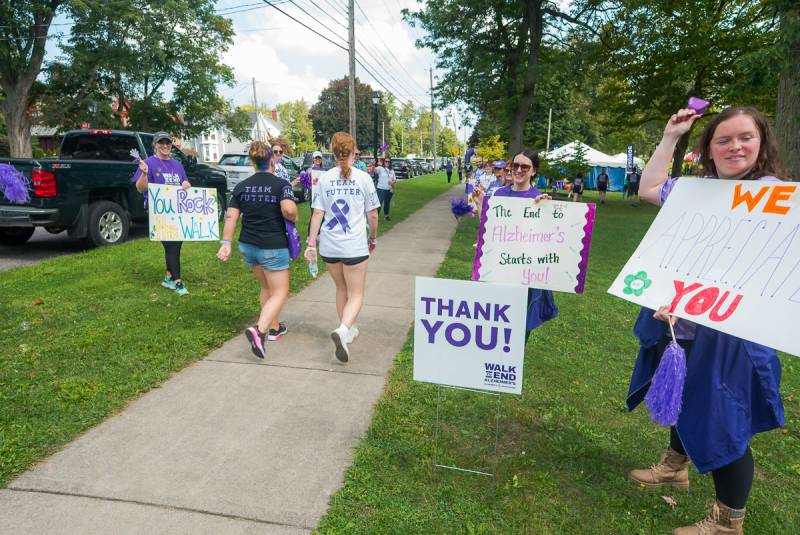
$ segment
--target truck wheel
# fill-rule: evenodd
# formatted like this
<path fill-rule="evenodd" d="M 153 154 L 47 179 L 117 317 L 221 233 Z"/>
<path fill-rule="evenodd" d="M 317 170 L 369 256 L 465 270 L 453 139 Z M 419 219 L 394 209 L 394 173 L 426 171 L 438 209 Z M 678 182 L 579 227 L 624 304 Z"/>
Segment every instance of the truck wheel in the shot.
<path fill-rule="evenodd" d="M 88 238 L 91 244 L 98 246 L 103 246 L 116 244 L 125 241 L 128 235 L 130 224 L 128 216 L 124 209 L 116 203 L 109 201 L 98 201 L 93 203 L 89 207 L 89 229 Z"/>
<path fill-rule="evenodd" d="M 33 234 L 35 229 L 34 227 L 0 227 L 0 245 L 11 246 L 16 246 L 21 245 L 27 242 Z"/>

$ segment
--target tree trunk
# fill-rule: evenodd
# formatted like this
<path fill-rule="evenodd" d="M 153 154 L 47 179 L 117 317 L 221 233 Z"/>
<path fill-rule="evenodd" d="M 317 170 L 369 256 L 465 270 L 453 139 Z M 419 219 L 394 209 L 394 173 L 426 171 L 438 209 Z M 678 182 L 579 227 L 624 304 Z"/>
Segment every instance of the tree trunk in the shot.
<path fill-rule="evenodd" d="M 30 84 L 21 82 L 13 86 L 4 85 L 5 99 L 3 103 L 9 146 L 9 153 L 12 158 L 32 158 L 32 146 L 30 134 L 31 123 L 28 114 Z"/>
<path fill-rule="evenodd" d="M 673 162 L 671 172 L 671 176 L 676 177 L 682 176 L 682 169 L 683 161 L 689 142 L 690 131 L 684 134 L 680 137 L 673 153 Z"/>
<path fill-rule="evenodd" d="M 523 87 L 510 125 L 509 152 L 513 155 L 522 149 L 523 137 L 524 126 L 534 100 L 538 75 L 538 67 L 543 27 L 542 0 L 528 0 L 526 17 L 528 22 L 529 42 L 528 56 Z"/>
<path fill-rule="evenodd" d="M 792 11 L 785 11 L 781 13 L 781 25 L 788 50 L 786 60 L 782 67 L 777 96 L 776 111 L 776 133 L 789 176 L 795 180 L 800 179 L 800 32 L 797 28 L 800 23 L 800 11 L 796 8 Z"/>

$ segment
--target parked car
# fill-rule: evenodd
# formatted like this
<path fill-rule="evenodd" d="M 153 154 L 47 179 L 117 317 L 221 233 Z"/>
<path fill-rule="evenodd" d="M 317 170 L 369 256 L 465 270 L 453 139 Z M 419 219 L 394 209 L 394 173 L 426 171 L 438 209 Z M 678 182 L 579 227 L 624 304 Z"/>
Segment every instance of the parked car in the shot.
<path fill-rule="evenodd" d="M 407 179 L 412 178 L 415 176 L 413 167 L 408 160 L 400 158 L 396 158 L 391 160 L 392 169 L 394 170 L 397 179 Z"/>
<path fill-rule="evenodd" d="M 227 188 L 229 192 L 233 191 L 236 185 L 253 174 L 255 170 L 247 154 L 224 154 L 217 165 L 220 169 L 224 170 L 227 176 Z"/>
<path fill-rule="evenodd" d="M 418 165 L 421 171 L 421 174 L 425 174 L 430 173 L 433 171 L 431 163 L 426 160 L 428 159 L 422 158 L 415 158 L 414 160 Z"/>
<path fill-rule="evenodd" d="M 54 234 L 67 230 L 70 236 L 85 239 L 97 247 L 123 242 L 127 237 L 131 221 L 147 221 L 148 215 L 143 206 L 143 198 L 131 181 L 137 167 L 129 153 L 134 148 L 143 156 L 153 155 L 153 134 L 118 130 L 78 130 L 65 133 L 58 159 L 0 158 L 0 163 L 10 164 L 29 180 L 30 202 L 23 204 L 12 204 L 5 196 L 0 196 L 0 245 L 22 245 L 31 237 L 36 227 L 42 227 Z M 224 213 L 226 202 L 227 177 L 224 171 L 198 162 L 195 157 L 186 155 L 174 147 L 172 157 L 181 162 L 193 186 L 216 188 L 220 202 L 220 214 Z"/>

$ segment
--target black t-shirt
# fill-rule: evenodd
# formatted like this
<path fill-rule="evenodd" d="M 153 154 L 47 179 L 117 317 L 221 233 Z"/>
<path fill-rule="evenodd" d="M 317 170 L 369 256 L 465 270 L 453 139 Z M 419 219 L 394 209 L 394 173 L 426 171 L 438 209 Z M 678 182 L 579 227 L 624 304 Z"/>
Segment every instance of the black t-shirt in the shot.
<path fill-rule="evenodd" d="M 598 183 L 602 184 L 606 184 L 607 183 L 609 178 L 607 174 L 605 173 L 600 173 L 597 178 Z"/>
<path fill-rule="evenodd" d="M 288 247 L 285 225 L 280 206 L 282 200 L 294 200 L 291 183 L 267 172 L 257 172 L 237 185 L 232 194 L 230 206 L 241 211 L 243 219 L 239 241 L 264 249 L 279 249 Z"/>

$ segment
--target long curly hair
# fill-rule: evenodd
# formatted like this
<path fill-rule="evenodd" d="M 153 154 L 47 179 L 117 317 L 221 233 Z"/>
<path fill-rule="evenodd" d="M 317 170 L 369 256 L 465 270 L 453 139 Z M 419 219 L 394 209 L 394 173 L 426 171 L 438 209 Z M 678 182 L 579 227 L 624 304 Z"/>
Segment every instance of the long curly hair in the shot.
<path fill-rule="evenodd" d="M 711 156 L 710 145 L 717 127 L 723 122 L 737 115 L 746 115 L 752 118 L 758 130 L 760 141 L 759 152 L 754 166 L 749 174 L 751 178 L 756 179 L 765 176 L 774 176 L 782 180 L 790 180 L 784 166 L 775 134 L 769 121 L 760 111 L 752 107 L 733 107 L 726 109 L 711 119 L 701 134 L 698 144 L 701 162 L 707 175 L 717 176 L 716 166 Z"/>
<path fill-rule="evenodd" d="M 355 151 L 355 142 L 353 138 L 349 133 L 343 132 L 338 132 L 333 135 L 331 142 L 331 151 L 336 159 L 341 170 L 341 178 L 350 179 L 352 169 L 349 162 L 349 158 Z"/>

